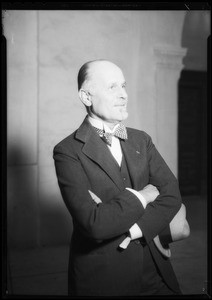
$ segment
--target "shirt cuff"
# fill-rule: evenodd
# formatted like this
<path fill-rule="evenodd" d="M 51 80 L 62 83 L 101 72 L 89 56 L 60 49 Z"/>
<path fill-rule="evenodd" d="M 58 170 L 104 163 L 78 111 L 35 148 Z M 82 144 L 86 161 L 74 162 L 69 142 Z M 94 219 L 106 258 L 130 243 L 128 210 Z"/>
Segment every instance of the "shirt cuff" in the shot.
<path fill-rule="evenodd" d="M 129 230 L 130 234 L 130 236 L 132 240 L 140 238 L 144 235 L 143 234 L 140 228 L 137 224 L 136 222 Z"/>
<path fill-rule="evenodd" d="M 130 188 L 125 188 L 137 196 L 142 204 L 144 208 L 145 209 L 147 205 L 147 203 L 145 199 L 139 192 L 135 190 Z"/>
<path fill-rule="evenodd" d="M 131 240 L 131 237 L 128 236 L 128 238 L 127 236 L 119 246 L 120 248 L 125 249 L 127 248 Z"/>

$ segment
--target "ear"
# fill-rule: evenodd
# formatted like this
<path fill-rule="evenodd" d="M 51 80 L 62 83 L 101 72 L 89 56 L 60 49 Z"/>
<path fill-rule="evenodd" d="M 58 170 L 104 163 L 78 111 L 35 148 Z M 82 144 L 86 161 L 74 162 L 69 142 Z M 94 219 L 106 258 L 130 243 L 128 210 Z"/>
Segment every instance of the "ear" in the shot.
<path fill-rule="evenodd" d="M 91 106 L 92 104 L 91 97 L 88 91 L 81 89 L 79 91 L 79 97 L 82 102 L 85 106 Z"/>

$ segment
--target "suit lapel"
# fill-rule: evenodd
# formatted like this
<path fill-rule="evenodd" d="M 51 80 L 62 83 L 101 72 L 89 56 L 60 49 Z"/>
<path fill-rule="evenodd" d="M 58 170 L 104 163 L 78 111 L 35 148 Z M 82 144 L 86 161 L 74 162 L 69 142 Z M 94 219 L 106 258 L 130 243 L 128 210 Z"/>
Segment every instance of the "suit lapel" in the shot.
<path fill-rule="evenodd" d="M 84 142 L 84 145 L 81 151 L 95 163 L 99 165 L 107 174 L 120 190 L 124 190 L 124 185 L 117 165 L 113 158 L 113 157 L 110 151 L 104 141 L 102 141 L 102 140 L 97 133 L 92 127 L 89 122 L 86 118 L 76 133 L 76 138 Z"/>
<path fill-rule="evenodd" d="M 141 155 L 140 150 L 136 148 L 136 147 L 128 135 L 128 140 L 122 141 L 121 142 L 121 143 L 123 154 L 125 157 L 126 162 L 128 167 L 128 169 L 133 187 L 135 188 L 140 185 L 138 181 L 137 183 L 137 179 L 140 178 L 136 175 L 140 174 L 141 168 Z"/>

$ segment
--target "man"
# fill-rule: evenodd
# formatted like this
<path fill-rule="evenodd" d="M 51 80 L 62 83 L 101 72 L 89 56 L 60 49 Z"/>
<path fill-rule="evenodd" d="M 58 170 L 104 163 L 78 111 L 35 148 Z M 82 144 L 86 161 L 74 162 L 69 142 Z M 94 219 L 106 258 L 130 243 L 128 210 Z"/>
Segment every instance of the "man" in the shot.
<path fill-rule="evenodd" d="M 120 68 L 111 62 L 104 60 L 99 60 L 86 63 L 81 68 L 78 75 L 79 98 L 86 107 L 88 114 L 79 129 L 59 143 L 54 149 L 54 158 L 58 181 L 64 201 L 73 219 L 73 232 L 70 246 L 69 269 L 69 294 L 79 296 L 123 296 L 164 295 L 181 294 L 179 286 L 171 265 L 169 259 L 162 254 L 156 246 L 154 239 L 168 231 L 169 224 L 181 207 L 181 198 L 177 180 L 170 170 L 165 162 L 156 149 L 150 137 L 145 132 L 129 128 L 125 129 L 121 122 L 127 118 L 127 105 L 128 99 L 125 78 Z M 114 135 L 118 130 L 119 136 Z"/>

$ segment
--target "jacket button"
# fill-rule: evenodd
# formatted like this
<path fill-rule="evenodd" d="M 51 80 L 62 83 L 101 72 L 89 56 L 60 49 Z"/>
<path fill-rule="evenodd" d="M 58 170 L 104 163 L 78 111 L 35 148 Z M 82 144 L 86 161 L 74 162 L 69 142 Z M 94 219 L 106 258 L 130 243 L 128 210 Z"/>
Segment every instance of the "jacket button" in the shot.
<path fill-rule="evenodd" d="M 140 241 L 139 240 L 135 240 L 135 242 L 138 246 L 140 243 Z"/>

